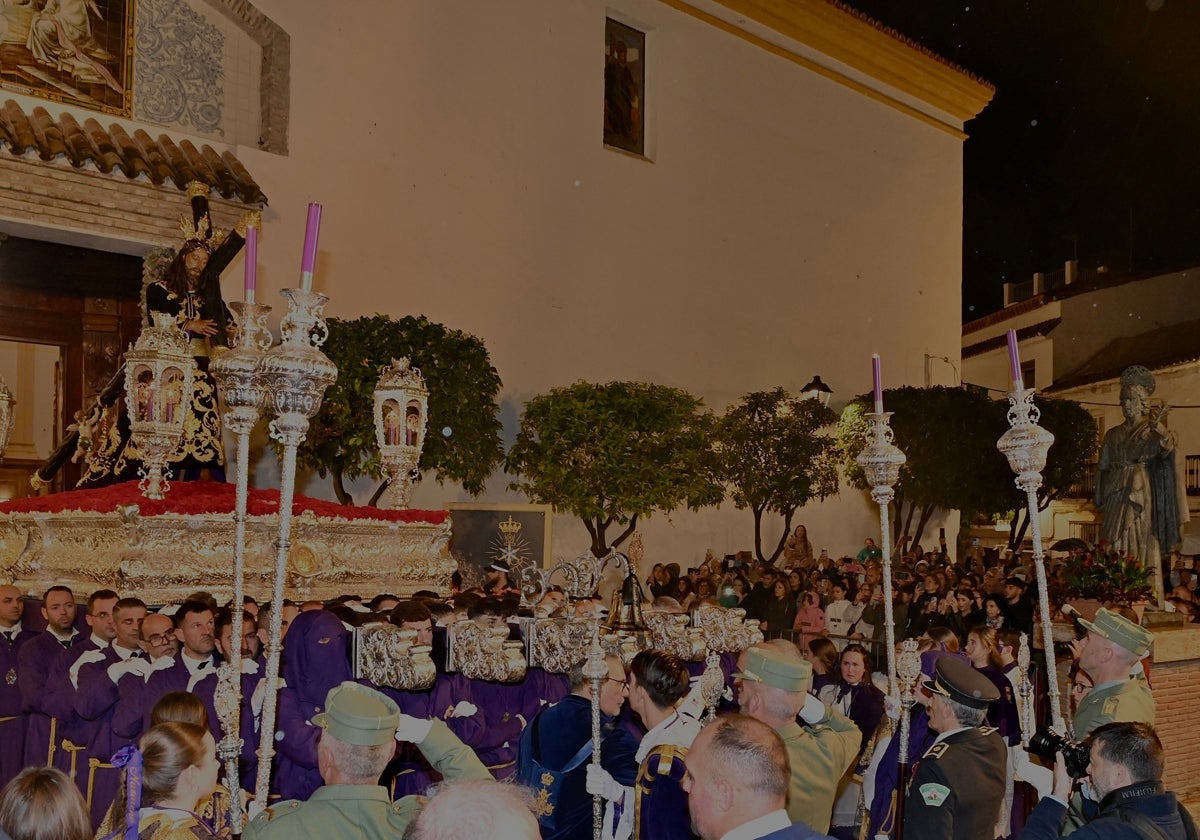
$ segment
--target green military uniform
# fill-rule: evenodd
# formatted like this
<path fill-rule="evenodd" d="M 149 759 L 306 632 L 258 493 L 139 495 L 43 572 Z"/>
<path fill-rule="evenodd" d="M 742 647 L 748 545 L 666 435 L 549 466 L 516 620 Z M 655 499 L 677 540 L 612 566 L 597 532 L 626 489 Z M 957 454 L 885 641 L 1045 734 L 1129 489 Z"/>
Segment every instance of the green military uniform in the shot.
<path fill-rule="evenodd" d="M 788 754 L 791 774 L 787 803 L 788 817 L 793 822 L 803 822 L 819 833 L 827 833 L 840 781 L 857 757 L 861 740 L 861 734 L 856 724 L 838 710 L 832 708 L 819 723 L 806 727 L 793 722 L 778 730 Z"/>
<path fill-rule="evenodd" d="M 331 837 L 370 840 L 401 837 L 423 805 L 423 797 L 410 796 L 393 803 L 386 788 L 376 785 L 343 784 L 322 786 L 306 801 L 287 800 L 269 808 L 244 827 L 243 839 L 248 840 L 326 840 Z M 352 683 L 345 683 L 331 690 L 324 715 L 314 720 L 326 729 L 322 737 L 333 736 L 348 743 L 364 745 L 387 743 L 382 738 L 392 739 L 400 719 L 399 710 L 391 700 L 372 690 Z M 440 721 L 435 721 L 418 748 L 435 769 L 448 781 L 471 781 L 493 778 L 469 747 L 465 745 Z M 377 714 L 363 703 L 387 701 L 386 714 Z M 334 692 L 345 691 L 348 685 L 355 696 L 340 703 Z"/>
<path fill-rule="evenodd" d="M 787 751 L 791 773 L 786 812 L 793 823 L 800 821 L 822 834 L 828 831 L 839 784 L 859 753 L 862 736 L 856 724 L 838 710 L 824 708 L 816 720 L 815 713 L 800 712 L 808 726 L 792 721 L 777 729 Z M 812 668 L 810 662 L 767 645 L 754 645 L 743 654 L 745 665 L 734 677 L 804 697 L 818 709 L 821 705 L 807 694 L 811 681 Z"/>
<path fill-rule="evenodd" d="M 1101 725 L 1113 722 L 1140 722 L 1153 725 L 1155 721 L 1155 705 L 1148 686 L 1141 679 L 1122 679 L 1099 684 L 1081 701 L 1074 717 L 1072 729 L 1076 739 L 1081 740 Z M 1143 656 L 1153 643 L 1154 637 L 1150 631 L 1105 608 L 1100 608 L 1093 621 L 1080 618 L 1079 623 L 1088 630 L 1089 637 L 1098 636 L 1138 657 Z"/>
<path fill-rule="evenodd" d="M 1140 722 L 1154 725 L 1156 717 L 1155 701 L 1144 680 L 1130 678 L 1121 681 L 1104 683 L 1093 688 L 1080 703 L 1073 719 L 1072 728 L 1075 738 L 1081 740 L 1100 726 L 1114 722 Z"/>

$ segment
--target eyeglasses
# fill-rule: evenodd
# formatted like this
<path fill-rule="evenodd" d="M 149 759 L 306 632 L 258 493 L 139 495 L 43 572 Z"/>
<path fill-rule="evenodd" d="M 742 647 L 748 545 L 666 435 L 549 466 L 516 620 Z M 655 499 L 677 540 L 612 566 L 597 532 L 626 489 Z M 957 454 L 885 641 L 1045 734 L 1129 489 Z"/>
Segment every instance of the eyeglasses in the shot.
<path fill-rule="evenodd" d="M 147 642 L 152 645 L 159 645 L 164 643 L 169 640 L 174 638 L 173 633 L 169 632 L 167 633 L 153 634 L 146 638 Z"/>
<path fill-rule="evenodd" d="M 1076 692 L 1080 692 L 1090 690 L 1095 686 L 1083 683 L 1075 682 L 1072 685 L 1072 691 Z"/>
<path fill-rule="evenodd" d="M 622 689 L 627 689 L 629 685 L 628 680 L 620 680 L 610 677 L 605 677 L 606 681 L 616 683 L 622 687 Z"/>

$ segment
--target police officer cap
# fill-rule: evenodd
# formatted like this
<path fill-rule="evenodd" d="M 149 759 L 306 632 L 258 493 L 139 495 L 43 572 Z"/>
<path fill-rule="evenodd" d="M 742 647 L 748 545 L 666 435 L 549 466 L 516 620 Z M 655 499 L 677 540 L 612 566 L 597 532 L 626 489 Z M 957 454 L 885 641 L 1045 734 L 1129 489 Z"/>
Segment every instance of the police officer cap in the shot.
<path fill-rule="evenodd" d="M 334 738 L 353 745 L 364 746 L 380 745 L 393 740 L 400 720 L 400 709 L 396 703 L 378 691 L 354 682 L 346 681 L 330 690 L 326 699 L 325 712 L 314 716 L 313 722 Z"/>
<path fill-rule="evenodd" d="M 753 646 L 746 651 L 745 667 L 742 671 L 736 672 L 734 676 L 745 681 L 752 681 L 791 692 L 807 692 L 811 684 L 812 665 L 807 661 L 770 646 Z"/>
<path fill-rule="evenodd" d="M 986 709 L 990 703 L 1000 698 L 999 690 L 988 678 L 978 671 L 967 661 L 957 656 L 944 656 L 937 661 L 933 679 L 923 681 L 924 688 L 932 694 L 936 694 L 946 697 L 971 708 Z"/>

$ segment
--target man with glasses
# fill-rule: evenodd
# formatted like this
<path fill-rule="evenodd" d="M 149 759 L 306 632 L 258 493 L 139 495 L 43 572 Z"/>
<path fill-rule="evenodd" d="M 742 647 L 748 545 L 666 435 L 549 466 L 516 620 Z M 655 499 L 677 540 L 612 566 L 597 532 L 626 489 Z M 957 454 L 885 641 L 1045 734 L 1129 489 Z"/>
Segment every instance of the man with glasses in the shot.
<path fill-rule="evenodd" d="M 517 781 L 533 788 L 540 804 L 538 815 L 544 840 L 588 840 L 592 835 L 592 797 L 586 790 L 586 768 L 591 759 L 591 720 L 592 686 L 583 674 L 584 663 L 581 659 L 569 671 L 570 693 L 557 704 L 542 711 L 526 728 L 521 739 L 517 763 Z M 639 741 L 616 720 L 626 699 L 628 684 L 623 664 L 618 657 L 610 656 L 606 658 L 609 673 L 599 690 L 599 704 L 602 716 L 601 765 L 619 786 L 633 787 L 638 770 L 636 755 Z M 621 815 L 611 812 L 605 819 L 610 822 Z"/>

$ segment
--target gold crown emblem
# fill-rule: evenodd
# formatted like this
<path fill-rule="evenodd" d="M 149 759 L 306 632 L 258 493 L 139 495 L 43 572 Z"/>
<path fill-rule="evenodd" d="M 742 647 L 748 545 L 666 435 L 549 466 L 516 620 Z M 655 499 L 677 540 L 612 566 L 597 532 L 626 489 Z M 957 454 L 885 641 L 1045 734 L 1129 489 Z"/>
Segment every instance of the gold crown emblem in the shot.
<path fill-rule="evenodd" d="M 522 530 L 522 523 L 515 521 L 511 515 L 506 520 L 499 523 L 498 527 L 502 534 L 509 536 L 514 536 Z"/>

